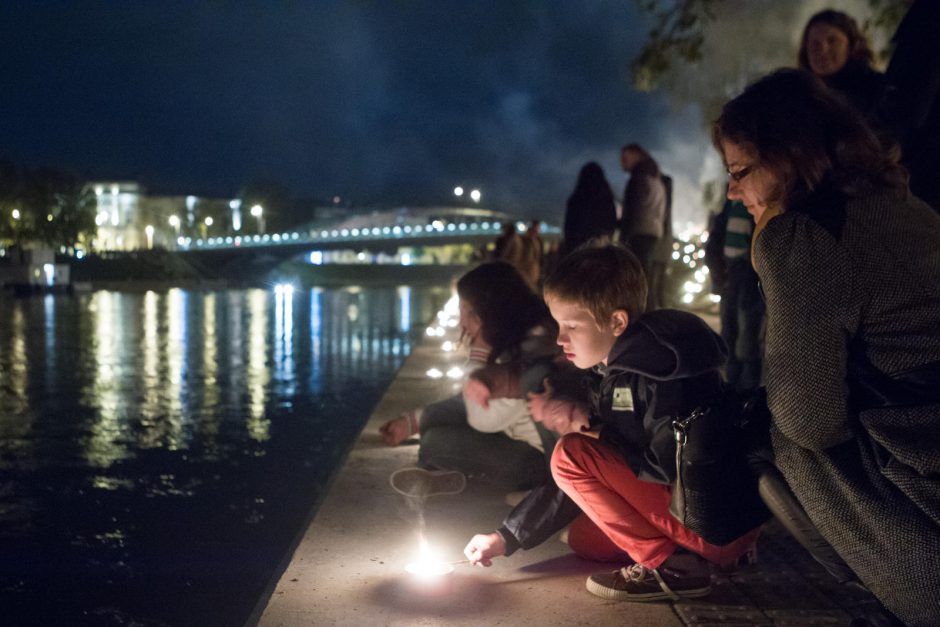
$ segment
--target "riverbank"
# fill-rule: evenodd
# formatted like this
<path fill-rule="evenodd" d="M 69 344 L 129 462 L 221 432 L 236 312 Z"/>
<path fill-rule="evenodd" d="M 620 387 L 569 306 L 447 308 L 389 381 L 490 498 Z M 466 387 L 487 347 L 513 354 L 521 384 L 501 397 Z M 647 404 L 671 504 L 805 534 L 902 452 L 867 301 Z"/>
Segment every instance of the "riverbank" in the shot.
<path fill-rule="evenodd" d="M 415 464 L 417 453 L 416 442 L 391 449 L 382 445 L 377 429 L 389 417 L 456 392 L 456 384 L 444 378 L 431 380 L 426 373 L 431 367 L 444 371 L 460 358 L 441 349 L 441 338 L 428 338 L 413 351 L 378 404 L 323 501 L 284 558 L 282 575 L 272 583 L 249 622 L 264 627 L 394 625 L 585 625 L 848 625 L 852 618 L 872 608 L 871 596 L 836 584 L 777 524 L 769 524 L 759 543 L 759 562 L 736 573 L 714 576 L 713 593 L 706 599 L 673 603 L 621 603 L 602 600 L 585 591 L 584 580 L 592 572 L 613 569 L 611 565 L 581 560 L 555 537 L 532 550 L 496 560 L 489 570 L 458 565 L 446 587 L 417 587 L 403 569 L 418 549 L 417 516 L 388 484 L 388 476 L 395 469 Z M 429 498 L 423 510 L 428 539 L 445 560 L 460 560 L 462 548 L 473 534 L 492 531 L 510 509 L 502 493 L 471 482 L 464 494 Z"/>
<path fill-rule="evenodd" d="M 466 270 L 465 265 L 338 264 L 317 265 L 288 260 L 275 265 L 254 266 L 250 264 L 226 270 L 204 266 L 192 260 L 164 251 L 154 250 L 109 257 L 90 256 L 72 263 L 71 270 L 74 291 L 89 291 L 101 289 L 120 291 L 160 291 L 175 287 L 198 290 L 235 289 L 249 287 L 269 287 L 275 284 L 288 282 L 303 286 L 340 287 L 355 285 L 366 287 L 397 285 L 428 286 L 447 285 Z"/>

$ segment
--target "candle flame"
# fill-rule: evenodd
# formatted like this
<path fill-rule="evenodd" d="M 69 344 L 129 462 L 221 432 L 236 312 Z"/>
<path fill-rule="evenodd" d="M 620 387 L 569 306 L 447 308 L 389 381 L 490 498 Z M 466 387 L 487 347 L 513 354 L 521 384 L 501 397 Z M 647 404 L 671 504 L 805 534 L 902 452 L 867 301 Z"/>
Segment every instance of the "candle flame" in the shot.
<path fill-rule="evenodd" d="M 449 573 L 453 571 L 453 567 L 439 559 L 422 534 L 419 538 L 419 554 L 417 559 L 406 565 L 406 571 L 413 575 L 423 578 L 432 578 L 441 576 Z"/>

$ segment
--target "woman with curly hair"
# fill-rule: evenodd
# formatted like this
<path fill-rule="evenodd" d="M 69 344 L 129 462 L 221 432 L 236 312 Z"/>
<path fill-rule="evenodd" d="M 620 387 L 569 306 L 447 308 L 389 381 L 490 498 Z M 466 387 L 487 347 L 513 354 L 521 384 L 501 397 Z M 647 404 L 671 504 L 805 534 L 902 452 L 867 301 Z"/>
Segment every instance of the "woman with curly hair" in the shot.
<path fill-rule="evenodd" d="M 743 201 L 756 222 L 751 256 L 766 299 L 765 381 L 771 414 L 774 462 L 818 531 L 871 591 L 907 625 L 936 625 L 940 620 L 940 573 L 935 564 L 940 551 L 940 217 L 908 190 L 906 173 L 854 110 L 830 92 L 812 73 L 783 69 L 760 80 L 724 106 L 712 136 L 730 175 L 728 199 Z"/>

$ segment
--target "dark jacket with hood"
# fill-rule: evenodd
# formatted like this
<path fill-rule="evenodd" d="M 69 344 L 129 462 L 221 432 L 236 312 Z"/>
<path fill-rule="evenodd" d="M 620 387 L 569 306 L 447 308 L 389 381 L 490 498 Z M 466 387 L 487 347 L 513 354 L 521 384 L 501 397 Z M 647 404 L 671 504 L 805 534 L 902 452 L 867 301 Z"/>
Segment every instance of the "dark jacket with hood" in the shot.
<path fill-rule="evenodd" d="M 618 448 L 637 477 L 646 481 L 669 484 L 675 480 L 675 443 L 672 428 L 672 420 L 687 413 L 721 395 L 722 385 L 719 371 L 728 353 L 720 337 L 695 315 L 685 312 L 664 309 L 645 314 L 629 325 L 614 345 L 608 357 L 608 365 L 595 368 L 603 376 L 592 395 L 591 425 L 600 428 L 600 438 Z M 573 520 L 581 510 L 550 480 L 531 492 L 506 518 L 498 531 L 507 543 L 507 556 L 519 548 L 530 548 L 538 545 Z"/>

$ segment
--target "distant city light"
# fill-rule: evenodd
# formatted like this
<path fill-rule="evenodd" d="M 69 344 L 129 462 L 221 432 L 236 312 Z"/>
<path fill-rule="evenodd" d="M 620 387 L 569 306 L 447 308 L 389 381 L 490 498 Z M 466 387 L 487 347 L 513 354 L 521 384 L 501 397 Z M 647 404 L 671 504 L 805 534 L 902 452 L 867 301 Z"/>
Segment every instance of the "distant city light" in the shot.
<path fill-rule="evenodd" d="M 403 253 L 401 256 L 401 265 L 403 266 L 407 266 L 411 265 L 412 261 L 411 256 L 409 253 Z"/>
<path fill-rule="evenodd" d="M 45 275 L 46 281 L 46 285 L 51 287 L 54 283 L 55 272 L 55 268 L 53 264 L 47 263 L 43 265 L 43 270 Z"/>
<path fill-rule="evenodd" d="M 211 216 L 207 216 L 204 221 L 205 225 L 208 226 L 212 226 L 214 221 L 212 217 Z"/>
<path fill-rule="evenodd" d="M 464 193 L 464 188 L 460 186 L 458 186 L 454 188 L 454 195 L 458 197 L 462 196 Z"/>
<path fill-rule="evenodd" d="M 263 208 L 261 205 L 257 204 L 251 207 L 250 212 L 252 216 L 258 217 L 262 215 L 263 213 Z"/>
<path fill-rule="evenodd" d="M 478 203 L 480 201 L 481 197 L 481 192 L 477 189 L 473 189 L 470 193 L 471 200 Z"/>
<path fill-rule="evenodd" d="M 13 209 L 11 213 L 13 219 L 15 220 L 19 220 L 21 216 L 20 211 L 17 209 Z"/>
<path fill-rule="evenodd" d="M 316 265 L 322 265 L 323 261 L 323 253 L 320 251 L 314 251 L 310 253 L 309 259 L 311 264 Z"/>

